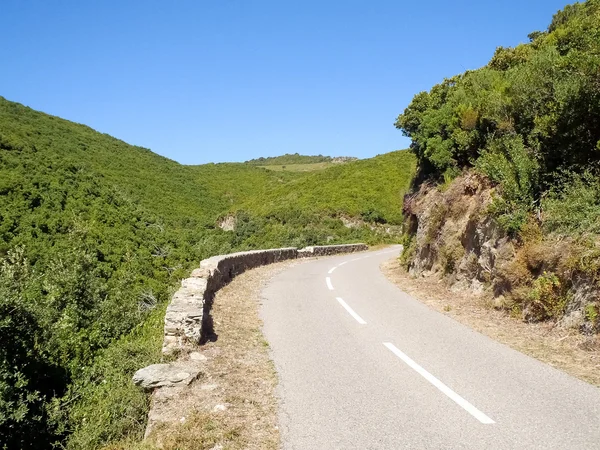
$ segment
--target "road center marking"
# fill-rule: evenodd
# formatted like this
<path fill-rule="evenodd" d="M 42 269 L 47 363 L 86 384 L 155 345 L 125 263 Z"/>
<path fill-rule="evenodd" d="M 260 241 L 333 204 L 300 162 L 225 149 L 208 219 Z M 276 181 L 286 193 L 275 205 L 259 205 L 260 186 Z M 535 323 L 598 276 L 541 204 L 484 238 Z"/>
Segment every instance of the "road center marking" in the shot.
<path fill-rule="evenodd" d="M 348 261 L 345 261 L 341 263 L 338 265 L 338 267 L 346 264 Z"/>
<path fill-rule="evenodd" d="M 331 268 L 328 272 L 328 274 L 332 274 L 335 270 L 337 267 L 335 267 Z"/>
<path fill-rule="evenodd" d="M 464 409 L 483 424 L 494 424 L 494 421 L 439 380 L 414 361 L 391 343 L 385 342 L 382 344 L 410 367 L 418 373 L 439 390 Z"/>
<path fill-rule="evenodd" d="M 341 298 L 337 297 L 336 299 L 346 310 L 359 324 L 365 325 L 366 323 L 346 302 Z"/>
<path fill-rule="evenodd" d="M 326 277 L 326 282 L 327 286 L 329 289 L 330 290 L 334 290 L 334 288 L 331 282 L 331 281 L 330 277 Z"/>

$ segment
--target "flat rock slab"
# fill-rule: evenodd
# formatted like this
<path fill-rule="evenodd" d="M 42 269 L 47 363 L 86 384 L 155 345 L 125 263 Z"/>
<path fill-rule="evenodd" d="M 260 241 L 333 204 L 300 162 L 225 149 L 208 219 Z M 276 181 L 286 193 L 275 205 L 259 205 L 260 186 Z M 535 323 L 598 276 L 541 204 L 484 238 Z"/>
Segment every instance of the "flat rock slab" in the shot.
<path fill-rule="evenodd" d="M 171 387 L 188 385 L 200 375 L 202 365 L 197 361 L 178 361 L 173 363 L 161 364 L 154 364 L 139 370 L 133 375 L 133 383 L 147 390 L 151 390 L 160 387 L 167 386 Z"/>

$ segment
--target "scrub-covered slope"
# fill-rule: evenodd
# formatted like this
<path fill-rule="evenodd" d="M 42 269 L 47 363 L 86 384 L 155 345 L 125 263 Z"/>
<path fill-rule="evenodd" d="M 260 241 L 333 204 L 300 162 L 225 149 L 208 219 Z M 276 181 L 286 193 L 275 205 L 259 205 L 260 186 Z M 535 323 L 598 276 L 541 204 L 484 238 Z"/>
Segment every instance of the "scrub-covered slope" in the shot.
<path fill-rule="evenodd" d="M 530 42 L 513 48 L 498 48 L 487 66 L 458 75 L 416 96 L 397 121 L 397 127 L 412 139 L 411 149 L 418 159 L 420 189 L 405 202 L 405 211 L 411 222 L 406 240 L 405 262 L 413 273 L 439 272 L 454 282 L 466 282 L 478 289 L 487 289 L 495 299 L 494 304 L 527 321 L 551 320 L 591 335 L 600 329 L 600 134 L 600 0 L 588 0 L 565 7 L 554 16 L 547 30 L 529 34 Z"/>
<path fill-rule="evenodd" d="M 86 127 L 0 99 L 0 448 L 46 448 L 58 441 L 70 448 L 95 448 L 107 442 L 142 433 L 149 399 L 130 382 L 132 372 L 159 359 L 164 308 L 174 285 L 205 257 L 234 250 L 361 240 L 376 242 L 395 239 L 381 227 L 370 227 L 377 222 L 399 223 L 400 197 L 408 185 L 415 158 L 408 153 L 385 156 L 311 174 L 278 173 L 244 164 L 211 164 L 200 166 L 185 166 Z M 385 173 L 395 179 L 383 179 L 372 173 L 380 170 L 386 157 L 400 166 Z M 345 227 L 340 217 L 359 216 L 366 223 L 354 228 Z M 233 216 L 235 224 L 224 231 L 218 224 Z M 344 171 L 356 167 L 353 176 Z"/>

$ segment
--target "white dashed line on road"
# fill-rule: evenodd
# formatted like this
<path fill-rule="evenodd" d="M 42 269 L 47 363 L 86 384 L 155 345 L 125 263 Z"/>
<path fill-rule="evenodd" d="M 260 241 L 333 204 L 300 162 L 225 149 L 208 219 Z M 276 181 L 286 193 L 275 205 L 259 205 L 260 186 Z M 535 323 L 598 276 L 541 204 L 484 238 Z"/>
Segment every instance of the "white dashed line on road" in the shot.
<path fill-rule="evenodd" d="M 328 274 L 332 274 L 335 270 L 337 267 L 338 266 L 331 268 L 328 272 Z"/>
<path fill-rule="evenodd" d="M 418 373 L 430 383 L 473 416 L 483 424 L 494 424 L 495 422 L 490 418 L 435 377 L 414 361 L 391 343 L 385 342 L 382 344 L 410 367 Z"/>
<path fill-rule="evenodd" d="M 341 298 L 337 297 L 336 299 L 357 322 L 362 325 L 365 325 L 366 323 L 346 302 Z"/>
<path fill-rule="evenodd" d="M 330 290 L 334 290 L 334 288 L 331 282 L 331 278 L 330 277 L 326 277 L 326 282 L 327 286 L 329 289 Z"/>

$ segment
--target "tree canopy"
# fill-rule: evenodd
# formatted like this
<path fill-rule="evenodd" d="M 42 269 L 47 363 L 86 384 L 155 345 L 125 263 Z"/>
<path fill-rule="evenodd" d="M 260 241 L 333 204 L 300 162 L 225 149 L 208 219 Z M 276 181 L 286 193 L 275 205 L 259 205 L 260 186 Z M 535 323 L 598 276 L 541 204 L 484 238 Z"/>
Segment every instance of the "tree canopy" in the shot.
<path fill-rule="evenodd" d="M 515 218 L 508 217 L 516 204 L 530 209 L 544 192 L 554 186 L 557 173 L 564 171 L 583 172 L 600 162 L 600 27 L 600 0 L 589 0 L 568 6 L 556 13 L 546 31 L 529 34 L 530 42 L 511 48 L 499 47 L 487 66 L 444 80 L 427 92 L 418 93 L 394 124 L 412 139 L 411 149 L 417 157 L 422 176 L 451 179 L 464 168 L 477 167 L 504 188 L 504 218 L 507 225 Z M 520 218 L 508 228 L 519 226 Z"/>

